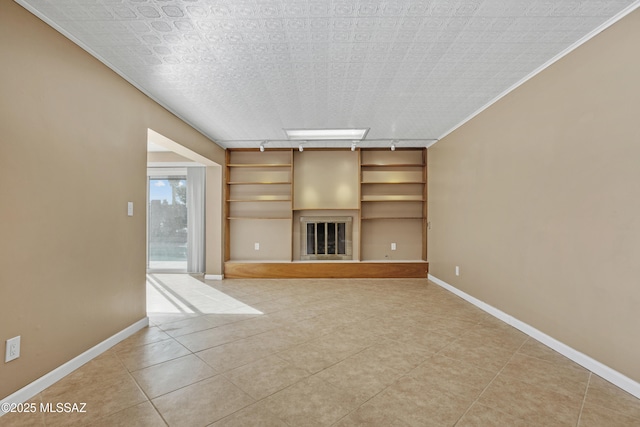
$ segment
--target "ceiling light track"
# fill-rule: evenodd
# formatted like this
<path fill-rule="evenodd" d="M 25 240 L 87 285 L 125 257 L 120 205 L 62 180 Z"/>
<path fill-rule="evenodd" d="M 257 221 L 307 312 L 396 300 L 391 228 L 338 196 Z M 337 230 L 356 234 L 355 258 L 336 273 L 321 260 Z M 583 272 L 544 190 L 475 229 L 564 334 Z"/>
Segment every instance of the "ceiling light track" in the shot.
<path fill-rule="evenodd" d="M 224 147 L 233 149 L 244 148 L 258 148 L 261 152 L 265 151 L 268 146 L 271 149 L 283 149 L 300 148 L 300 145 L 304 144 L 303 148 L 321 148 L 344 149 L 350 149 L 354 151 L 358 148 L 364 149 L 371 148 L 388 148 L 392 145 L 396 148 L 427 148 L 437 142 L 437 139 L 371 139 L 360 141 L 320 140 L 305 141 L 279 140 L 238 140 L 216 141 Z"/>

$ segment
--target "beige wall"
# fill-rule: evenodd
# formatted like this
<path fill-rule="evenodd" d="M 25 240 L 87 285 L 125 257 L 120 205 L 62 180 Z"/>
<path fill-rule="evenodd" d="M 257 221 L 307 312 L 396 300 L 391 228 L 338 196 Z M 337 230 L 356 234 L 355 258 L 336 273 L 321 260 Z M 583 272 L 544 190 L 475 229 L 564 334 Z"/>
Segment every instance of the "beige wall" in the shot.
<path fill-rule="evenodd" d="M 185 157 L 173 152 L 147 152 L 147 163 L 174 163 L 191 162 L 191 160 Z"/>
<path fill-rule="evenodd" d="M 422 259 L 422 220 L 393 219 L 395 220 L 368 220 L 362 222 L 362 260 L 369 261 L 402 261 L 406 260 L 419 261 Z M 391 250 L 391 243 L 396 243 L 396 250 Z"/>
<path fill-rule="evenodd" d="M 294 209 L 359 209 L 359 171 L 358 152 L 335 150 L 326 151 L 322 150 L 318 151 L 306 150 L 305 152 L 294 152 Z"/>
<path fill-rule="evenodd" d="M 232 237 L 230 244 L 230 259 L 234 261 L 291 261 L 291 220 L 272 220 L 244 219 L 230 221 L 229 232 Z M 260 250 L 254 250 L 256 242 Z"/>
<path fill-rule="evenodd" d="M 430 273 L 471 295 L 519 319 L 635 380 L 640 382 L 640 343 L 638 336 L 640 305 L 640 120 L 640 56 L 637 49 L 640 36 L 640 11 L 636 11 L 537 76 L 429 149 L 429 214 L 432 227 L 428 236 Z M 460 266 L 460 277 L 454 275 L 456 264 Z"/>
<path fill-rule="evenodd" d="M 225 162 L 223 150 L 159 106 L 78 47 L 13 2 L 1 1 L 0 8 L 0 177 L 0 342 L 17 335 L 22 336 L 22 353 L 19 359 L 0 366 L 0 399 L 5 397 L 145 316 L 145 189 L 147 128 L 151 128 L 218 164 Z M 128 200 L 135 203 L 135 216 L 127 217 L 126 210 Z"/>

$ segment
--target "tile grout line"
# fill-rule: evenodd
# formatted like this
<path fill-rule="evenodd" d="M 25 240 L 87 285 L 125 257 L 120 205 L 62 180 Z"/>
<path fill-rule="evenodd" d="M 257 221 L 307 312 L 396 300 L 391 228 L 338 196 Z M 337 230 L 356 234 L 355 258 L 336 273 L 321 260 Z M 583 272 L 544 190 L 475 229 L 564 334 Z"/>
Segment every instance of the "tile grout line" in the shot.
<path fill-rule="evenodd" d="M 344 323 L 343 325 L 337 326 L 330 331 L 326 331 L 319 336 L 311 339 L 297 344 L 295 345 L 301 345 L 310 342 L 323 336 L 328 335 L 334 330 L 345 326 Z M 218 372 L 217 376 L 220 375 L 228 381 L 229 381 L 249 396 L 254 398 L 232 381 L 226 374 L 226 372 Z M 278 329 L 278 326 L 269 330 L 258 333 L 247 337 L 241 338 L 237 340 L 231 341 L 228 343 L 220 344 L 219 346 L 230 343 L 242 340 L 242 339 L 249 338 L 253 336 L 259 335 L 262 333 L 268 332 L 273 330 Z M 194 352 L 187 348 L 188 350 L 200 360 L 201 360 L 210 367 L 215 370 L 215 368 L 213 367 L 200 357 Z M 317 373 L 308 376 L 303 379 L 301 379 L 290 385 L 278 391 L 281 391 L 290 387 L 296 384 L 305 379 L 309 378 Z M 254 361 L 248 362 L 244 364 L 234 368 L 233 369 L 240 367 L 245 366 L 254 362 Z M 277 356 L 278 352 L 279 351 L 272 353 L 265 357 L 273 356 Z M 255 399 L 255 403 L 259 402 L 267 398 L 265 397 L 261 399 Z M 273 313 L 283 312 L 287 309 L 282 309 L 277 311 Z M 180 344 L 181 344 L 175 337 L 171 337 Z M 311 317 L 314 318 L 319 316 L 322 314 L 320 314 Z M 242 320 L 235 322 L 230 323 L 239 323 L 243 321 Z M 228 325 L 227 324 L 223 325 L 219 325 L 218 327 Z M 235 412 L 240 411 L 245 408 L 242 408 Z M 218 347 L 218 346 L 214 346 L 210 348 Z M 272 300 L 272 301 L 277 300 L 277 298 Z M 161 326 L 158 328 L 162 330 Z M 195 334 L 200 331 L 196 331 Z M 189 333 L 184 335 L 190 335 Z M 204 349 L 203 352 L 208 349 Z M 352 322 L 346 322 L 349 323 L 354 323 Z M 370 317 L 375 317 L 374 315 Z M 248 318 L 244 320 L 249 320 Z M 169 323 L 174 323 L 173 321 Z M 212 327 L 208 329 L 213 329 Z M 267 313 L 267 315 L 271 313 Z M 271 394 L 275 394 L 275 392 Z M 233 414 L 229 414 L 229 416 Z M 365 349 L 361 350 L 362 351 Z"/>
<path fill-rule="evenodd" d="M 395 384 L 402 379 L 407 377 L 413 371 L 419 367 L 424 365 L 428 363 L 430 359 L 439 354 L 450 345 L 459 340 L 469 332 L 469 330 L 461 335 L 453 339 L 443 347 L 436 351 L 428 357 L 422 362 L 417 365 L 404 374 L 399 376 L 397 379 L 363 402 L 363 403 L 340 419 L 333 424 L 334 425 L 340 421 L 356 411 L 365 404 Z M 481 322 L 476 322 L 476 325 L 481 324 Z M 390 339 L 392 341 L 396 340 Z M 446 316 L 442 316 L 443 318 Z"/>
<path fill-rule="evenodd" d="M 230 371 L 256 362 L 267 357 L 271 357 L 274 356 L 290 364 L 290 362 L 277 355 L 283 351 L 278 351 L 269 354 L 256 360 L 251 361 L 230 369 L 225 372 L 218 373 L 224 378 L 246 394 L 256 401 L 251 404 L 239 409 L 221 419 L 229 417 L 236 413 L 241 411 L 252 405 L 263 401 L 275 394 L 290 388 L 299 383 L 312 377 L 326 368 L 298 380 L 288 385 L 287 386 L 259 399 L 256 399 L 252 396 L 239 385 L 226 375 Z M 290 425 L 284 420 L 275 414 L 273 415 L 286 425 Z M 314 339 L 293 345 L 293 347 L 307 343 L 314 340 Z M 202 359 L 205 364 L 215 369 L 205 361 Z M 193 354 L 197 356 L 197 354 Z"/>
<path fill-rule="evenodd" d="M 123 370 L 134 383 L 140 392 L 144 395 L 147 400 L 146 401 L 150 403 L 156 412 L 167 426 L 169 425 L 153 403 L 151 398 L 149 396 L 141 386 L 126 365 L 125 365 L 117 351 L 114 350 L 114 356 L 120 364 Z M 102 420 L 128 409 L 132 408 L 146 402 L 140 402 L 126 407 L 116 411 L 106 414 L 94 421 Z M 47 424 L 45 418 L 45 427 Z"/>
<path fill-rule="evenodd" d="M 138 382 L 131 372 L 125 367 L 126 370 L 130 377 L 132 378 L 136 385 L 145 396 L 146 397 L 148 402 L 150 403 L 154 410 L 167 426 L 169 426 L 169 424 L 162 414 L 158 409 L 151 398 L 150 397 Z"/>
<path fill-rule="evenodd" d="M 220 328 L 229 325 L 246 321 L 253 319 L 254 318 L 244 319 L 216 326 L 198 331 L 191 332 L 183 335 L 175 336 L 170 335 L 160 326 L 156 326 L 180 344 L 185 347 L 187 347 L 177 339 L 213 329 Z M 270 329 L 252 334 L 210 347 L 197 351 L 202 351 L 219 346 L 233 342 L 239 341 L 248 338 L 259 335 L 263 333 L 275 330 L 281 328 L 281 326 L 277 326 Z M 299 343 L 302 344 L 311 341 L 317 338 L 313 338 L 313 339 Z M 284 309 L 274 312 L 275 313 L 285 311 Z M 329 331 L 320 336 L 332 333 Z M 317 315 L 308 319 L 312 319 L 321 315 Z M 273 313 L 266 313 L 267 316 Z M 341 325 L 334 328 L 340 327 L 346 325 Z M 354 323 L 352 322 L 346 322 L 349 323 Z M 190 351 L 192 350 L 186 348 Z"/>
<path fill-rule="evenodd" d="M 136 372 L 129 370 L 121 359 L 117 351 L 116 352 L 116 357 L 118 358 L 130 377 L 132 378 L 136 385 L 141 391 L 145 396 L 155 411 L 165 424 L 166 426 L 170 426 L 168 422 L 164 417 L 155 404 L 152 399 L 143 388 L 136 378 L 134 377 L 132 372 Z M 179 344 L 183 345 L 180 343 L 172 337 L 169 338 L 173 340 Z M 192 354 L 191 350 L 186 349 Z M 176 360 L 175 358 L 170 360 Z M 150 366 L 156 366 L 155 364 Z M 186 357 L 186 355 L 181 357 Z"/>
<path fill-rule="evenodd" d="M 459 340 L 470 331 L 466 331 L 466 332 L 452 340 L 440 349 L 432 354 L 422 362 L 410 370 L 406 373 L 400 376 L 394 381 L 390 384 L 386 386 L 379 391 L 363 402 L 357 407 L 343 416 L 331 425 L 335 425 L 350 415 L 355 412 L 365 404 L 388 389 L 399 381 L 403 378 L 408 377 L 408 374 L 426 363 L 445 349 L 450 345 Z M 480 322 L 476 322 L 476 326 L 482 323 Z"/>
<path fill-rule="evenodd" d="M 221 373 L 216 373 L 216 370 L 205 361 L 200 358 L 194 352 L 187 348 L 191 355 L 195 356 L 199 360 L 209 367 L 214 370 L 214 375 L 209 377 L 198 380 L 190 384 L 185 385 L 174 390 L 169 391 L 153 398 L 154 399 L 150 398 L 130 372 L 125 368 L 136 383 L 136 384 L 147 398 L 150 403 L 166 425 L 170 426 L 169 422 L 166 420 L 153 401 L 153 400 L 177 391 L 191 386 L 202 382 L 216 376 L 221 376 L 232 384 L 252 399 L 256 401 L 251 404 L 258 402 L 255 399 L 234 383 Z M 234 412 L 234 413 L 246 408 L 246 406 Z M 212 424 L 219 421 L 220 419 L 214 421 L 210 424 Z M 186 357 L 189 355 L 181 356 L 182 357 Z M 170 359 L 175 361 L 177 359 Z M 222 419 L 227 418 L 226 417 L 220 418 Z"/>
<path fill-rule="evenodd" d="M 584 408 L 584 407 L 589 389 L 590 383 L 593 373 L 589 370 L 589 375 L 582 402 L 579 413 L 578 420 L 577 419 L 576 427 L 580 425 L 581 418 Z"/>
<path fill-rule="evenodd" d="M 257 334 L 220 344 L 201 350 L 194 352 L 187 348 L 193 354 L 209 366 L 220 374 L 226 377 L 226 373 L 232 370 L 246 366 L 264 358 L 276 355 L 291 348 L 292 348 L 309 343 L 331 333 L 332 332 L 328 332 L 319 336 L 306 341 L 300 342 L 293 345 L 284 349 L 275 351 L 257 359 L 249 361 L 233 367 L 224 372 L 217 371 L 215 367 L 210 365 L 207 361 L 203 359 L 197 354 L 211 349 L 240 341 L 273 331 L 280 327 L 277 327 L 272 329 L 258 333 Z"/>
<path fill-rule="evenodd" d="M 346 414 L 331 425 L 333 426 L 339 423 L 339 422 L 358 410 L 364 405 L 368 402 L 376 397 L 388 389 L 402 379 L 408 376 L 409 373 L 426 363 L 430 359 L 438 353 L 436 352 L 429 356 L 425 360 L 414 367 L 407 372 L 401 375 L 392 382 L 381 389 L 381 390 L 374 394 L 356 407 L 356 408 Z M 402 422 L 405 422 L 396 417 L 395 416 L 394 418 Z M 371 344 L 373 345 L 366 347 L 368 348 L 376 344 Z M 395 341 L 394 339 L 390 341 Z M 364 351 L 364 349 L 360 351 Z"/>
<path fill-rule="evenodd" d="M 490 382 L 484 388 L 478 395 L 475 400 L 471 403 L 467 409 L 458 419 L 455 423 L 454 426 L 458 424 L 462 418 L 463 418 L 478 401 L 480 398 L 493 383 L 503 371 L 506 367 L 525 344 L 531 338 L 527 337 L 519 347 L 513 353 L 507 362 L 503 366 L 496 374 Z M 519 416 L 514 418 L 520 418 Z M 492 409 L 497 409 L 496 407 Z"/>
<path fill-rule="evenodd" d="M 143 388 L 136 378 L 133 376 L 133 372 L 139 371 L 146 368 L 159 365 L 159 364 L 185 357 L 190 356 L 186 355 L 171 359 L 167 361 L 151 365 L 147 367 L 132 371 L 129 370 L 124 363 L 121 358 L 117 351 L 114 352 L 116 356 L 122 365 L 124 369 L 134 382 L 138 388 L 144 395 L 152 406 L 154 410 L 158 415 L 162 419 L 166 426 L 170 426 L 168 422 L 159 410 L 153 401 L 153 399 L 166 395 L 171 392 L 165 393 L 156 397 L 152 399 Z M 197 355 L 183 345 L 173 337 L 170 336 L 170 338 L 162 341 L 166 341 L 170 339 L 174 341 L 189 351 L 190 354 L 201 360 Z M 179 390 L 188 386 L 189 385 L 178 388 L 173 392 Z M 194 384 L 205 380 L 203 379 L 188 385 Z M 149 344 L 145 344 L 135 347 L 141 347 Z M 203 361 L 205 364 L 207 363 Z"/>
<path fill-rule="evenodd" d="M 189 356 L 189 354 L 186 354 L 169 358 L 169 359 L 158 362 L 136 369 L 130 370 L 125 364 L 118 352 L 116 350 L 116 354 L 122 364 L 129 373 L 137 372 L 145 369 L 160 365 L 164 363 L 176 360 L 185 357 Z M 180 342 L 173 338 L 163 340 L 154 342 L 134 347 L 134 348 L 147 346 L 169 341 L 169 340 L 173 340 L 177 344 L 179 345 L 192 354 L 195 354 Z"/>
<path fill-rule="evenodd" d="M 316 372 L 298 380 L 275 392 L 269 395 L 257 400 L 253 403 L 256 403 L 265 400 L 269 397 L 284 390 L 288 389 L 299 383 L 312 377 L 347 359 L 343 359 L 323 368 L 317 372 Z M 334 425 L 344 418 L 348 416 L 352 413 L 356 411 L 364 404 L 385 390 L 393 384 L 389 384 L 377 393 L 367 399 L 351 411 L 350 411 L 342 417 L 337 420 L 330 425 Z M 376 344 L 373 343 L 347 357 L 351 357 L 364 351 Z M 244 391 L 240 386 L 234 383 L 223 373 L 222 374 L 226 379 L 239 388 Z M 277 355 L 281 352 L 271 353 L 270 357 L 271 356 L 275 356 L 289 363 L 289 362 Z M 337 388 L 342 389 L 323 379 L 319 379 L 324 382 L 330 385 Z M 297 345 L 301 345 L 312 341 L 314 340 L 310 340 L 305 342 Z M 250 362 L 241 366 L 245 366 L 254 362 Z M 321 337 L 329 334 L 331 332 L 319 336 Z M 288 425 L 285 421 L 278 417 L 278 418 L 284 422 Z M 235 411 L 238 412 L 244 408 Z"/>

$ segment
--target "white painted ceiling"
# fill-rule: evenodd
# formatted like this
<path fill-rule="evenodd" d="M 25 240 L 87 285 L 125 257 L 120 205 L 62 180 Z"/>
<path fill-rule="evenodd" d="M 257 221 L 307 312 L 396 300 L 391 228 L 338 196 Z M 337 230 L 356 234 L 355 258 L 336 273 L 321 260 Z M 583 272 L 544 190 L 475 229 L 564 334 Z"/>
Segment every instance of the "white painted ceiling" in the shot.
<path fill-rule="evenodd" d="M 225 148 L 254 147 L 268 139 L 267 147 L 298 147 L 298 142 L 287 142 L 283 128 L 371 128 L 361 147 L 389 146 L 394 139 L 397 146 L 429 146 L 549 62 L 637 7 L 640 2 L 631 0 L 438 0 L 427 1 L 329 0 L 15 0 L 86 49 L 154 99 Z M 308 142 L 307 146 L 350 146 L 350 142 Z"/>

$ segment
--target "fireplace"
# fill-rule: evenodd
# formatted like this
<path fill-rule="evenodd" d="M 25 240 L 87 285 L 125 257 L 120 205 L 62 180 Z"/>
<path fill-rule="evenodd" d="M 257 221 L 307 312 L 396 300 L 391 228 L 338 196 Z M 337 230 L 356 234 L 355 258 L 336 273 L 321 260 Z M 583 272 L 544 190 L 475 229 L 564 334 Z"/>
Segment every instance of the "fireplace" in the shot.
<path fill-rule="evenodd" d="M 300 260 L 351 260 L 353 247 L 352 240 L 352 217 L 332 216 L 316 216 L 312 217 L 300 217 L 301 229 Z"/>

